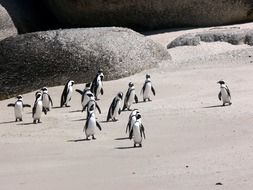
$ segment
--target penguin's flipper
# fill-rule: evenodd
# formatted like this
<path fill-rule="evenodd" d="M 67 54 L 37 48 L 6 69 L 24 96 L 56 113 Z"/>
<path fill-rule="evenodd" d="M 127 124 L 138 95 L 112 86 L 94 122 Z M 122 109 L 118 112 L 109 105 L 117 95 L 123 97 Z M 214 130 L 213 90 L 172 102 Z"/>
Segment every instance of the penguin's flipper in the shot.
<path fill-rule="evenodd" d="M 221 96 L 222 96 L 221 92 L 219 92 L 218 97 L 221 102 Z"/>
<path fill-rule="evenodd" d="M 141 94 L 143 94 L 145 90 L 146 84 L 145 82 L 140 93 Z"/>
<path fill-rule="evenodd" d="M 95 102 L 96 107 L 98 110 L 101 115 L 101 110 L 97 103 Z"/>
<path fill-rule="evenodd" d="M 101 95 L 105 94 L 104 93 L 104 91 L 102 87 L 100 91 Z"/>
<path fill-rule="evenodd" d="M 15 107 L 15 104 L 11 103 L 6 106 L 10 107 Z"/>
<path fill-rule="evenodd" d="M 31 105 L 27 104 L 23 104 L 23 107 L 31 107 Z"/>
<path fill-rule="evenodd" d="M 35 102 L 32 110 L 32 115 L 33 117 L 36 111 L 37 103 L 37 102 Z"/>
<path fill-rule="evenodd" d="M 131 120 L 129 120 L 127 125 L 126 128 L 126 134 L 128 131 L 128 129 L 130 133 L 130 130 Z"/>
<path fill-rule="evenodd" d="M 63 106 L 66 102 L 66 100 L 68 92 L 68 85 L 67 84 L 69 83 L 66 83 L 63 91 L 61 97 L 61 103 L 60 107 L 64 107 Z"/>
<path fill-rule="evenodd" d="M 227 92 L 229 97 L 231 98 L 231 94 L 229 89 L 227 85 L 226 84 L 226 88 L 225 88 Z"/>
<path fill-rule="evenodd" d="M 145 134 L 145 130 L 143 125 L 141 124 L 140 130 L 141 132 L 141 137 L 143 134 L 144 139 L 146 139 Z"/>
<path fill-rule="evenodd" d="M 108 111 L 107 118 L 106 122 L 107 121 L 108 122 L 111 118 L 111 108 L 112 110 L 111 105 Z"/>
<path fill-rule="evenodd" d="M 47 110 L 44 106 L 42 109 L 42 110 L 46 116 L 47 113 Z"/>
<path fill-rule="evenodd" d="M 138 98 L 136 94 L 134 98 L 135 99 L 135 103 L 138 103 Z"/>
<path fill-rule="evenodd" d="M 118 113 L 120 116 L 121 112 L 121 109 L 119 108 Z"/>
<path fill-rule="evenodd" d="M 151 90 L 152 90 L 154 97 L 156 94 L 155 90 L 153 86 L 151 86 Z"/>
<path fill-rule="evenodd" d="M 129 139 L 131 140 L 133 136 L 133 129 L 132 129 L 129 134 Z"/>
<path fill-rule="evenodd" d="M 53 106 L 53 102 L 50 95 L 48 93 L 49 100 L 51 103 L 52 108 Z"/>
<path fill-rule="evenodd" d="M 96 121 L 96 125 L 99 129 L 101 132 L 102 129 L 99 123 Z"/>
<path fill-rule="evenodd" d="M 81 94 L 82 95 L 83 95 L 83 91 L 79 90 L 81 89 L 76 89 L 75 91 Z"/>

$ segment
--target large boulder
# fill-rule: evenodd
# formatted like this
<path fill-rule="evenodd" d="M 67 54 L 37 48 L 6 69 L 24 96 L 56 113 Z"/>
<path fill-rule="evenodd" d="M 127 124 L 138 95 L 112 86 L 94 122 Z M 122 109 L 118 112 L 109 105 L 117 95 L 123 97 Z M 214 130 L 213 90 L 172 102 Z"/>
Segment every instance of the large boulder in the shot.
<path fill-rule="evenodd" d="M 178 0 L 176 1 L 162 0 L 93 0 L 46 0 L 49 8 L 52 12 L 63 25 L 77 27 L 112 26 L 119 26 L 142 29 L 166 28 L 170 27 L 187 26 L 208 26 L 229 24 L 249 21 L 253 21 L 253 7 L 252 0 Z"/>
<path fill-rule="evenodd" d="M 47 30 L 51 28 L 57 28 L 58 26 L 55 18 L 47 8 L 44 3 L 44 0 L 43 1 L 39 0 L 40 1 L 34 0 L 0 0 L 0 4 L 5 8 L 10 15 L 19 33 L 25 33 L 35 31 Z"/>
<path fill-rule="evenodd" d="M 106 80 L 117 79 L 123 77 L 128 76 L 146 69 L 158 66 L 159 62 L 170 59 L 170 56 L 165 48 L 140 34 L 128 29 L 122 28 L 113 28 L 66 29 L 25 34 L 14 37 L 8 38 L 0 42 L 0 84 L 1 88 L 0 95 L 0 99 L 9 97 L 34 90 L 44 86 L 52 86 L 64 84 L 68 79 L 72 79 L 78 83 L 87 82 L 92 80 L 99 68 L 103 69 Z"/>
<path fill-rule="evenodd" d="M 184 34 L 184 35 L 178 37 L 167 45 L 167 49 L 172 48 L 179 46 L 194 46 L 199 45 L 201 41 L 206 42 L 217 42 L 217 41 L 221 42 L 225 42 L 229 43 L 233 45 L 247 44 L 248 45 L 253 46 L 253 29 L 241 29 L 238 27 L 227 28 L 225 27 L 226 28 L 214 29 L 216 28 L 212 29 L 206 31 L 193 33 Z"/>
<path fill-rule="evenodd" d="M 1 6 L 1 3 L 0 5 L 0 40 L 1 40 L 8 37 L 17 35 L 17 30 L 13 23 L 12 19 L 11 18 L 5 8 Z"/>

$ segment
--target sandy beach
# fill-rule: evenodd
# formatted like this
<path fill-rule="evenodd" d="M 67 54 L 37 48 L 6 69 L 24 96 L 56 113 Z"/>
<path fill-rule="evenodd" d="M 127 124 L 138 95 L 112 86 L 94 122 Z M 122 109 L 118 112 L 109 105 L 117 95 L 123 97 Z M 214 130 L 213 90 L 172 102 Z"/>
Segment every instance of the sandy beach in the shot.
<path fill-rule="evenodd" d="M 81 98 L 79 94 L 74 92 L 69 108 L 59 108 L 61 94 L 63 86 L 49 88 L 49 93 L 53 100 L 55 108 L 41 118 L 42 124 L 32 124 L 31 108 L 25 108 L 23 122 L 14 122 L 14 110 L 6 105 L 15 102 L 15 98 L 0 101 L 0 183 L 3 190 L 23 189 L 27 190 L 70 189 L 139 189 L 153 190 L 162 189 L 187 190 L 191 189 L 198 190 L 228 189 L 233 190 L 253 188 L 253 108 L 253 84 L 253 47 L 246 45 L 232 45 L 224 42 L 206 43 L 202 42 L 200 46 L 188 46 L 172 48 L 168 50 L 172 57 L 172 62 L 164 62 L 160 64 L 159 68 L 148 70 L 129 77 L 118 80 L 104 82 L 104 95 L 100 97 L 98 104 L 102 110 L 102 114 L 95 113 L 103 130 L 96 133 L 97 140 L 85 141 L 85 134 L 83 130 L 85 122 L 86 112 L 81 112 Z M 130 112 L 126 111 L 121 114 L 117 122 L 105 122 L 108 109 L 113 97 L 120 91 L 126 93 L 128 83 L 131 81 L 135 84 L 138 97 L 142 100 L 140 93 L 146 73 L 150 73 L 157 95 L 152 97 L 152 102 L 134 104 L 131 108 L 138 108 L 142 115 L 142 119 L 146 132 L 146 137 L 141 148 L 133 148 L 133 142 L 126 138 L 125 130 Z M 165 46 L 179 35 L 196 30 L 204 30 L 208 28 L 200 28 L 152 34 L 147 37 Z M 221 107 L 222 103 L 218 99 L 219 87 L 217 81 L 222 79 L 226 81 L 231 91 L 233 106 Z M 24 103 L 34 104 L 34 92 L 23 95 Z M 253 28 L 253 24 L 249 23 L 233 26 L 245 28 Z M 73 89 L 83 89 L 85 84 L 75 84 Z"/>

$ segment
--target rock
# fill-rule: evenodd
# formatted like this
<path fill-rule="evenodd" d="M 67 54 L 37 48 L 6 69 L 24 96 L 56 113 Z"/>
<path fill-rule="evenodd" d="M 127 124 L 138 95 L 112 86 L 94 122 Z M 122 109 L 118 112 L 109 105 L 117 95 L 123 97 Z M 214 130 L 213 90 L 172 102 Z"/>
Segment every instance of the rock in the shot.
<path fill-rule="evenodd" d="M 5 8 L 10 15 L 19 33 L 24 33 L 36 31 L 46 30 L 51 29 L 55 29 L 60 26 L 57 23 L 55 18 L 47 8 L 45 5 L 44 1 L 24 0 L 25 1 L 19 0 L 0 0 L 0 4 Z"/>
<path fill-rule="evenodd" d="M 0 99 L 9 97 L 38 89 L 44 86 L 48 86 L 63 85 L 68 79 L 72 79 L 78 83 L 88 82 L 92 80 L 99 68 L 103 69 L 106 80 L 116 79 L 128 76 L 149 68 L 157 67 L 160 61 L 171 59 L 165 48 L 140 34 L 128 29 L 111 27 L 113 28 L 67 29 L 32 33 L 20 35 L 16 37 L 8 38 L 0 42 L 0 84 L 1 88 L 0 95 Z"/>
<path fill-rule="evenodd" d="M 1 6 L 1 3 L 0 6 L 0 40 L 1 40 L 8 37 L 17 35 L 17 29 L 16 29 L 10 16 L 7 11 L 6 11 L 4 7 Z"/>
<path fill-rule="evenodd" d="M 224 1 L 218 0 L 180 0 L 176 1 L 162 0 L 123 0 L 119 1 L 113 0 L 52 0 L 46 0 L 48 7 L 62 24 L 68 27 L 83 27 L 106 26 L 117 26 L 128 27 L 138 29 L 152 29 L 173 27 L 198 26 L 208 26 L 221 25 L 251 21 L 253 20 L 253 11 L 252 0 L 228 0 Z"/>
<path fill-rule="evenodd" d="M 201 41 L 199 36 L 192 35 L 186 34 L 187 35 L 183 35 L 179 37 L 175 40 L 174 40 L 167 46 L 168 50 L 169 48 L 173 48 L 179 46 L 196 46 L 200 44 L 200 40 Z"/>
<path fill-rule="evenodd" d="M 251 46 L 253 45 L 253 30 L 251 29 L 230 28 L 223 28 L 219 29 L 213 29 L 202 32 L 195 33 L 191 33 L 180 36 L 167 45 L 167 48 L 173 48 L 179 46 L 183 46 L 187 45 L 191 46 L 195 46 L 200 44 L 200 41 L 207 42 L 215 42 L 219 41 L 222 42 L 226 42 L 234 45 L 247 44 Z"/>

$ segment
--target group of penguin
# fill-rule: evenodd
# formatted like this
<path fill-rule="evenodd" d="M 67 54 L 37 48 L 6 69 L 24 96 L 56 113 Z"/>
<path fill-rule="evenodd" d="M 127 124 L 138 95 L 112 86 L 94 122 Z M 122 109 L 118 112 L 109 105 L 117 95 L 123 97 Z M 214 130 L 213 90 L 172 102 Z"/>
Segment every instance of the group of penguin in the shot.
<path fill-rule="evenodd" d="M 145 130 L 141 119 L 141 115 L 138 109 L 131 110 L 131 106 L 134 102 L 138 103 L 138 98 L 136 94 L 134 84 L 131 82 L 129 82 L 127 91 L 123 102 L 123 93 L 119 91 L 114 98 L 109 108 L 106 121 L 117 121 L 117 117 L 125 110 L 131 111 L 128 121 L 126 129 L 126 133 L 129 133 L 129 139 L 133 139 L 135 148 L 138 144 L 142 148 L 142 141 L 145 136 Z M 76 91 L 81 95 L 81 99 L 82 111 L 87 111 L 87 116 L 85 125 L 83 131 L 85 132 L 87 141 L 91 137 L 92 139 L 96 139 L 95 136 L 96 126 L 99 130 L 103 130 L 96 119 L 95 113 L 97 109 L 101 115 L 101 110 L 97 103 L 99 96 L 104 94 L 103 85 L 104 74 L 103 74 L 102 70 L 99 70 L 96 75 L 94 79 L 91 83 L 86 83 L 84 90 L 76 89 Z M 32 111 L 33 122 L 34 124 L 42 122 L 40 120 L 42 113 L 47 114 L 48 110 L 49 112 L 53 106 L 53 102 L 50 96 L 46 87 L 43 87 L 41 90 L 36 92 L 35 96 L 35 100 Z M 61 100 L 60 107 L 64 106 L 69 107 L 69 103 L 72 97 L 74 81 L 70 79 L 65 85 L 61 96 Z M 231 94 L 229 88 L 223 80 L 217 82 L 220 84 L 220 91 L 218 95 L 219 100 L 223 102 L 223 106 L 232 104 L 231 99 Z M 156 94 L 155 90 L 152 84 L 150 75 L 147 74 L 144 84 L 141 90 L 141 94 L 143 95 L 143 102 L 151 101 L 151 93 Z M 8 106 L 14 107 L 14 110 L 16 121 L 22 121 L 22 113 L 24 107 L 32 107 L 28 104 L 24 104 L 23 100 L 21 95 L 17 95 L 17 101 L 13 104 L 8 104 Z M 123 103 L 123 107 L 121 110 L 121 101 Z"/>
<path fill-rule="evenodd" d="M 106 120 L 107 122 L 111 121 L 115 122 L 122 111 L 126 110 L 128 111 L 132 111 L 129 116 L 129 119 L 126 130 L 126 133 L 129 133 L 129 138 L 133 139 L 135 148 L 138 144 L 141 148 L 143 138 L 145 138 L 145 132 L 144 127 L 141 120 L 141 115 L 138 109 L 131 110 L 131 107 L 134 102 L 137 103 L 139 102 L 135 89 L 134 84 L 130 81 L 124 100 L 123 107 L 122 109 L 123 96 L 123 92 L 118 92 L 116 96 L 114 97 L 110 106 L 108 112 Z M 85 111 L 87 112 L 86 122 L 83 131 L 85 132 L 87 140 L 91 140 L 89 138 L 95 139 L 96 126 L 99 130 L 103 130 L 102 129 L 95 116 L 96 110 L 101 114 L 101 110 L 97 103 L 99 99 L 98 97 L 104 94 L 103 85 L 104 74 L 103 74 L 102 70 L 98 70 L 98 71 L 92 82 L 86 84 L 83 90 L 78 89 L 74 90 L 79 93 L 81 97 L 82 112 Z M 50 96 L 46 87 L 44 87 L 35 93 L 35 100 L 32 111 L 33 123 L 35 124 L 41 122 L 41 116 L 44 112 L 45 115 L 53 106 L 53 102 Z M 72 97 L 74 81 L 70 79 L 65 85 L 61 97 L 60 107 L 68 107 Z M 143 102 L 151 101 L 151 93 L 155 94 L 155 90 L 152 84 L 150 75 L 146 74 L 146 79 L 142 88 L 141 93 L 143 96 Z M 17 96 L 17 101 L 13 104 L 8 104 L 8 106 L 14 107 L 16 122 L 22 121 L 22 113 L 24 107 L 31 107 L 31 105 L 23 103 L 22 95 Z"/>

